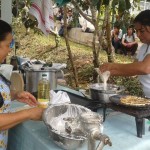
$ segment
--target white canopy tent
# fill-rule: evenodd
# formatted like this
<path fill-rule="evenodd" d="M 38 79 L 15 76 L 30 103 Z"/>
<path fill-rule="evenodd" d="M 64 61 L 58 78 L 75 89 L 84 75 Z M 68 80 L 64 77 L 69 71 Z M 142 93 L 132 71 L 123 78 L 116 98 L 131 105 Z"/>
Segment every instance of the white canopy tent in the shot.
<path fill-rule="evenodd" d="M 1 19 L 5 21 L 10 24 L 12 23 L 12 0 L 1 0 Z"/>

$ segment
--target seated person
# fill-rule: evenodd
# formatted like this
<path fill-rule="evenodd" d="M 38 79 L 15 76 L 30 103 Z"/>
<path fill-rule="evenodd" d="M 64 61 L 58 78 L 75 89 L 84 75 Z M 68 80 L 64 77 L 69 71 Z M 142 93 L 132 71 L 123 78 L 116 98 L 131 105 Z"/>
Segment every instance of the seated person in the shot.
<path fill-rule="evenodd" d="M 95 32 L 93 31 L 95 30 L 93 25 L 85 19 L 83 17 L 81 18 L 80 16 L 79 20 L 82 28 L 81 27 L 82 32 L 91 33 Z"/>
<path fill-rule="evenodd" d="M 120 51 L 121 47 L 122 31 L 123 30 L 121 30 L 119 25 L 115 25 L 113 30 L 111 32 L 112 44 L 115 50 L 115 53 L 118 53 Z"/>
<path fill-rule="evenodd" d="M 126 54 L 127 56 L 127 52 L 130 52 L 132 56 L 134 55 L 137 49 L 138 45 L 137 41 L 135 40 L 137 40 L 137 36 L 135 32 L 134 34 L 134 30 L 132 26 L 129 26 L 127 29 L 127 33 L 123 35 L 122 42 L 122 50 L 125 56 Z"/>
<path fill-rule="evenodd" d="M 68 30 L 72 28 L 72 25 L 71 24 L 73 20 L 72 15 L 72 10 L 68 10 L 67 17 L 67 28 Z M 62 36 L 63 36 L 64 32 L 64 21 L 62 18 L 61 23 L 61 27 L 59 31 L 59 35 Z"/>
<path fill-rule="evenodd" d="M 63 10 L 61 6 L 56 14 L 56 20 L 57 20 L 61 21 L 63 18 Z"/>

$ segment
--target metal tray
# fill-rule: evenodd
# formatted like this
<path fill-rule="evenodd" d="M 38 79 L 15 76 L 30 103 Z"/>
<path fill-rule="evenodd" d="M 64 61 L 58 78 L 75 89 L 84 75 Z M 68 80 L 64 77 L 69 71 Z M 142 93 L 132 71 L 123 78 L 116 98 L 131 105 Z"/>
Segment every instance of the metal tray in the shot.
<path fill-rule="evenodd" d="M 113 96 L 112 96 L 109 98 L 111 102 L 117 105 L 119 105 L 131 108 L 144 109 L 150 109 L 150 105 L 145 105 L 141 106 L 135 105 L 130 105 L 121 103 L 120 100 L 122 97 L 129 96 L 127 95 L 115 95 Z"/>

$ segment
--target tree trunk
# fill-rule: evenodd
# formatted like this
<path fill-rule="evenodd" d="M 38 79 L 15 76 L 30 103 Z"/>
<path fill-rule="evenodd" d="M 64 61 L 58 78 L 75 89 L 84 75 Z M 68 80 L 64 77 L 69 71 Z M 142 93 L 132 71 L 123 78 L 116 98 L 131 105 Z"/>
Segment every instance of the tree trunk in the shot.
<path fill-rule="evenodd" d="M 97 12 L 94 6 L 92 6 L 90 7 L 92 15 L 92 19 L 94 24 L 95 29 L 93 35 L 92 47 L 94 48 L 92 48 L 93 54 L 93 62 L 94 68 L 98 68 L 99 66 L 99 58 L 98 51 L 99 51 L 97 46 L 96 48 L 96 43 L 97 37 L 98 27 L 99 19 L 96 17 L 97 13 Z M 95 72 L 93 72 L 93 79 L 95 83 L 97 80 L 97 73 Z"/>
<path fill-rule="evenodd" d="M 93 48 L 93 62 L 94 68 L 100 67 L 99 66 L 99 47 L 96 47 L 97 34 L 99 31 L 97 30 L 99 30 L 98 26 L 99 22 L 99 16 L 100 16 L 99 12 L 97 17 L 97 11 L 95 7 L 91 6 L 90 8 L 91 8 L 92 15 L 92 19 L 94 23 L 95 30 L 93 36 L 93 40 L 92 44 Z"/>
<path fill-rule="evenodd" d="M 64 7 L 64 36 L 66 44 L 66 49 L 67 47 L 68 54 L 72 69 L 75 81 L 75 86 L 78 87 L 78 78 L 76 69 L 74 65 L 72 54 L 70 47 L 69 40 L 68 39 L 67 24 L 67 9 L 65 5 Z"/>
<path fill-rule="evenodd" d="M 111 11 L 110 13 L 111 9 L 110 9 L 112 4 L 112 0 L 111 0 L 109 5 L 107 5 L 105 9 L 106 9 L 106 14 L 105 14 L 107 19 L 106 20 L 106 34 L 108 46 L 107 54 L 108 60 L 108 62 L 114 62 L 114 59 L 112 54 L 112 50 L 111 37 L 111 30 L 110 17 Z"/>

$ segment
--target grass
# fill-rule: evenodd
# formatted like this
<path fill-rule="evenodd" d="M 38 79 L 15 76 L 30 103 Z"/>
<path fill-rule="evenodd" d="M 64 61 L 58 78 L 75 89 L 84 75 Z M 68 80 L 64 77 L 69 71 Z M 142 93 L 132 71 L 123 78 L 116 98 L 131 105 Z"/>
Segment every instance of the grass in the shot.
<path fill-rule="evenodd" d="M 65 42 L 63 38 L 61 38 L 60 45 L 57 49 L 52 47 L 56 46 L 55 45 L 55 40 L 53 35 L 46 36 L 35 33 L 34 33 L 32 29 L 28 35 L 26 35 L 25 29 L 23 25 L 19 26 L 14 24 L 13 28 L 15 33 L 15 39 L 20 43 L 20 47 L 17 51 L 17 55 L 31 58 L 32 59 L 36 58 L 37 59 L 46 61 L 48 63 L 52 62 L 59 63 L 65 63 L 69 66 L 70 64 L 68 60 L 68 54 L 65 46 Z M 79 88 L 83 88 L 87 89 L 89 84 L 93 82 L 92 75 L 94 70 L 92 61 L 93 59 L 92 52 L 92 48 L 90 47 L 79 44 L 70 41 L 70 45 L 74 61 L 74 63 L 76 67 L 78 72 L 79 82 Z M 132 95 L 137 95 L 141 96 L 142 92 L 141 87 L 137 79 L 137 77 L 127 77 L 129 78 L 121 77 L 112 77 L 109 79 L 109 83 L 119 84 L 120 85 L 124 85 L 126 89 L 127 92 Z M 115 56 L 115 62 L 122 63 L 129 63 L 133 61 L 130 57 L 117 54 Z M 107 57 L 106 52 L 102 50 L 99 57 L 100 63 L 104 63 L 107 62 Z M 69 79 L 73 76 L 66 78 L 68 85 L 72 85 Z M 70 69 L 65 69 L 65 73 L 71 73 Z"/>

